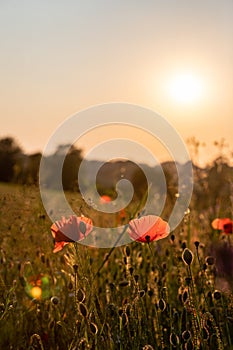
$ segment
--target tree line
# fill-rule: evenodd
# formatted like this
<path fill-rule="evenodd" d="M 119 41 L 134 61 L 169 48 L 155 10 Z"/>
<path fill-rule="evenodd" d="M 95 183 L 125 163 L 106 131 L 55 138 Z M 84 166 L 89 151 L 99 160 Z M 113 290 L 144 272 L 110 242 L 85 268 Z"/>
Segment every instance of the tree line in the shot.
<path fill-rule="evenodd" d="M 39 170 L 42 153 L 38 152 L 31 154 L 25 154 L 17 142 L 13 137 L 4 137 L 0 139 L 0 182 L 12 183 L 30 185 L 39 185 Z M 82 160 L 82 150 L 72 145 L 59 145 L 53 155 L 51 156 L 55 165 L 59 157 L 63 157 L 64 153 L 69 149 L 64 161 L 62 173 L 63 190 L 73 190 L 77 188 L 77 175 L 79 166 Z"/>
<path fill-rule="evenodd" d="M 220 156 L 203 169 L 193 165 L 193 181 L 194 185 L 193 192 L 193 198 L 199 205 L 199 209 L 205 210 L 213 206 L 219 214 L 224 208 L 225 212 L 231 211 L 230 197 L 232 192 L 233 176 L 233 168 L 224 157 Z M 96 179 L 91 179 L 94 174 L 93 167 L 89 168 L 85 175 L 87 182 L 87 186 L 95 180 L 99 194 L 110 194 L 114 199 L 116 184 L 122 178 L 127 179 L 133 184 L 135 196 L 140 199 L 150 185 L 154 183 L 158 193 L 161 193 L 161 175 L 159 171 L 159 167 L 150 168 L 149 165 L 147 170 L 148 180 L 138 165 L 130 161 L 119 161 L 115 162 L 106 162 L 99 170 Z M 39 170 L 42 153 L 25 154 L 14 138 L 10 137 L 5 137 L 0 139 L 0 182 L 12 183 L 39 186 Z M 46 169 L 43 185 L 56 189 L 57 187 L 55 173 L 59 171 L 58 167 L 60 163 L 59 159 L 64 159 L 62 171 L 62 181 L 64 190 L 73 191 L 79 191 L 78 182 L 78 173 L 79 167 L 83 159 L 83 154 L 82 150 L 72 145 L 59 145 L 53 154 L 44 159 L 50 165 Z M 174 162 L 166 162 L 161 164 L 166 181 L 167 193 L 167 201 L 173 204 L 176 200 L 176 195 L 179 181 L 177 174 L 176 166 Z M 186 164 L 179 164 L 178 166 L 182 167 L 182 176 L 185 176 L 186 170 Z M 91 161 L 95 163 L 99 161 Z"/>

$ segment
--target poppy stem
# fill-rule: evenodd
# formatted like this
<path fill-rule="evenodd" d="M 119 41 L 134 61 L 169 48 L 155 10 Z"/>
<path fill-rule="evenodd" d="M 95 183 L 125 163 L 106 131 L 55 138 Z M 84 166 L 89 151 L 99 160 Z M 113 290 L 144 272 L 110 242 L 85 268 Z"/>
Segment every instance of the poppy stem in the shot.
<path fill-rule="evenodd" d="M 125 225 L 122 231 L 122 232 L 117 239 L 107 255 L 98 269 L 93 278 L 93 282 L 98 275 L 102 269 L 104 265 L 107 261 L 115 249 L 118 243 L 121 239 L 125 233 L 128 227 L 128 223 L 127 225 Z M 135 217 L 139 210 L 141 206 L 144 202 L 148 195 L 149 189 L 151 186 L 151 184 L 150 184 L 147 189 L 147 190 L 144 194 L 139 204 L 131 217 L 132 220 Z"/>
<path fill-rule="evenodd" d="M 116 247 L 118 243 L 125 233 L 127 228 L 128 228 L 128 225 L 125 225 L 123 230 L 115 242 L 113 247 L 112 247 L 107 255 L 98 269 L 93 278 L 93 280 L 97 277 L 99 273 L 102 269 L 104 265 L 111 255 Z"/>

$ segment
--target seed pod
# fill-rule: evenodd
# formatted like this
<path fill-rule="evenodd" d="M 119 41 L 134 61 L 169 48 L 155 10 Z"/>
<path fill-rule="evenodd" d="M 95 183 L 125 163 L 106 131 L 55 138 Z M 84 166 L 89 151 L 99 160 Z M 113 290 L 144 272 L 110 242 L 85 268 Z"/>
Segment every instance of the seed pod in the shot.
<path fill-rule="evenodd" d="M 77 273 L 78 269 L 78 265 L 76 264 L 74 264 L 73 267 L 75 273 Z"/>
<path fill-rule="evenodd" d="M 139 293 L 139 295 L 141 298 L 145 296 L 145 291 L 144 290 L 140 290 Z"/>
<path fill-rule="evenodd" d="M 188 291 L 186 290 L 185 289 L 182 295 L 182 300 L 184 304 L 185 304 L 188 299 Z"/>
<path fill-rule="evenodd" d="M 59 298 L 55 296 L 54 296 L 50 299 L 53 304 L 56 305 L 59 303 Z"/>
<path fill-rule="evenodd" d="M 152 297 L 154 293 L 153 290 L 154 289 L 150 289 L 148 290 L 148 294 L 151 298 Z"/>
<path fill-rule="evenodd" d="M 98 328 L 96 324 L 94 323 L 90 323 L 90 329 L 92 334 L 94 334 L 94 335 L 98 333 Z"/>
<path fill-rule="evenodd" d="M 193 255 L 192 251 L 187 248 L 185 248 L 182 254 L 182 258 L 185 264 L 189 266 L 192 264 L 194 256 Z"/>
<path fill-rule="evenodd" d="M 216 300 L 220 300 L 221 298 L 221 292 L 217 290 L 216 289 L 213 293 L 213 298 Z"/>
<path fill-rule="evenodd" d="M 178 344 L 179 346 L 179 338 L 175 333 L 171 333 L 170 336 L 170 343 L 173 347 L 177 347 Z"/>
<path fill-rule="evenodd" d="M 122 313 L 121 317 L 122 319 L 122 324 L 124 328 L 128 323 L 128 318 L 126 313 Z"/>
<path fill-rule="evenodd" d="M 212 265 L 214 265 L 214 257 L 210 256 L 207 256 L 205 260 L 207 264 L 211 266 Z"/>
<path fill-rule="evenodd" d="M 73 284 L 71 280 L 70 280 L 68 284 L 68 288 L 71 292 L 73 289 Z"/>
<path fill-rule="evenodd" d="M 44 253 L 42 253 L 40 259 L 41 257 L 41 262 L 43 263 L 47 262 L 46 261 Z"/>
<path fill-rule="evenodd" d="M 182 333 L 182 337 L 185 342 L 189 341 L 190 338 L 191 340 L 191 334 L 189 330 L 186 330 Z"/>
<path fill-rule="evenodd" d="M 166 308 L 166 301 L 165 303 L 164 299 L 161 298 L 158 303 L 158 305 L 159 309 L 163 312 Z"/>
<path fill-rule="evenodd" d="M 132 267 L 130 267 L 129 270 L 131 277 L 133 274 L 134 268 Z"/>
<path fill-rule="evenodd" d="M 83 317 L 87 317 L 88 312 L 86 306 L 82 303 L 80 303 L 79 306 L 80 313 L 81 313 Z"/>
<path fill-rule="evenodd" d="M 85 294 L 83 290 L 81 289 L 80 288 L 77 292 L 77 298 L 78 302 L 83 302 L 85 298 Z"/>
<path fill-rule="evenodd" d="M 186 241 L 183 241 L 181 244 L 181 248 L 184 249 L 185 249 L 187 244 L 186 245 Z"/>
<path fill-rule="evenodd" d="M 139 279 L 139 275 L 134 275 L 134 279 L 136 283 L 137 283 Z"/>
<path fill-rule="evenodd" d="M 207 341 L 209 338 L 209 333 L 207 328 L 205 327 L 203 327 L 202 330 L 202 335 L 203 339 Z"/>
<path fill-rule="evenodd" d="M 193 350 L 194 348 L 194 346 L 191 340 L 191 338 L 185 345 L 185 350 Z"/>

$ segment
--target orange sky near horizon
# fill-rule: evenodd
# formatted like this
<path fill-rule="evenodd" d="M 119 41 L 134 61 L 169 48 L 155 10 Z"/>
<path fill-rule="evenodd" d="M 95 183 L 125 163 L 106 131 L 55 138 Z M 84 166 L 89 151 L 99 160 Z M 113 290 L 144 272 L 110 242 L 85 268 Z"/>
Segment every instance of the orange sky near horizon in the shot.
<path fill-rule="evenodd" d="M 43 149 L 54 130 L 68 117 L 83 109 L 99 104 L 113 102 L 126 102 L 152 109 L 170 122 L 185 141 L 192 136 L 208 145 L 208 148 L 201 148 L 199 157 L 202 162 L 211 160 L 219 152 L 211 146 L 215 140 L 226 139 L 228 153 L 233 150 L 232 126 L 233 120 L 233 2 L 229 0 L 220 1 L 143 1 L 113 2 L 73 1 L 66 2 L 59 0 L 55 2 L 25 0 L 20 3 L 16 1 L 1 1 L 0 6 L 0 42 L 1 46 L 0 67 L 0 93 L 1 97 L 0 108 L 1 127 L 0 138 L 9 135 L 15 137 L 26 152 L 34 152 Z M 175 85 L 175 90 L 180 89 L 179 96 L 170 92 L 177 76 L 191 75 L 201 83 L 199 96 L 181 100 L 188 92 L 190 86 Z M 100 136 L 93 134 L 89 138 L 84 136 L 81 146 L 90 149 Z"/>

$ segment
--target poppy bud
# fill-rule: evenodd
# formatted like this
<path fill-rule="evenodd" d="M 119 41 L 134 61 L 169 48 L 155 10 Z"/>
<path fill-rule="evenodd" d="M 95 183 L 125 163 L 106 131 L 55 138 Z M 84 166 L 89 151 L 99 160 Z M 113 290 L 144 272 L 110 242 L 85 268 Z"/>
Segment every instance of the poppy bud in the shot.
<path fill-rule="evenodd" d="M 213 265 L 214 263 L 214 257 L 210 256 L 207 256 L 209 257 L 205 257 L 207 258 L 205 259 L 207 264 L 209 265 Z"/>
<path fill-rule="evenodd" d="M 78 269 L 78 265 L 76 264 L 74 264 L 73 267 L 75 273 L 77 273 Z"/>
<path fill-rule="evenodd" d="M 193 260 L 193 255 L 192 251 L 187 248 L 185 248 L 182 255 L 182 258 L 185 264 L 189 266 L 192 264 Z"/>
<path fill-rule="evenodd" d="M 60 302 L 59 301 L 58 297 L 55 296 L 51 298 L 51 302 L 55 305 L 56 305 Z"/>
<path fill-rule="evenodd" d="M 170 336 L 170 343 L 173 347 L 177 347 L 175 346 L 179 345 L 179 338 L 175 333 L 171 333 Z"/>
<path fill-rule="evenodd" d="M 80 303 L 79 306 L 80 313 L 81 313 L 83 317 L 87 317 L 88 312 L 86 306 L 82 303 Z"/>
<path fill-rule="evenodd" d="M 217 300 L 221 299 L 221 292 L 217 290 L 216 289 L 213 293 L 213 297 L 216 301 Z"/>
<path fill-rule="evenodd" d="M 81 289 L 80 288 L 77 292 L 77 299 L 79 302 L 83 302 L 85 298 L 85 294 L 83 290 Z"/>
<path fill-rule="evenodd" d="M 185 342 L 187 342 L 190 338 L 191 340 L 191 334 L 189 330 L 185 330 L 182 334 L 182 337 Z"/>
<path fill-rule="evenodd" d="M 90 329 L 92 334 L 97 334 L 98 333 L 98 329 L 96 325 L 97 324 L 92 323 L 90 323 Z"/>
<path fill-rule="evenodd" d="M 166 306 L 166 301 L 165 303 L 164 299 L 160 299 L 158 303 L 158 305 L 159 309 L 163 312 L 165 310 Z"/>

